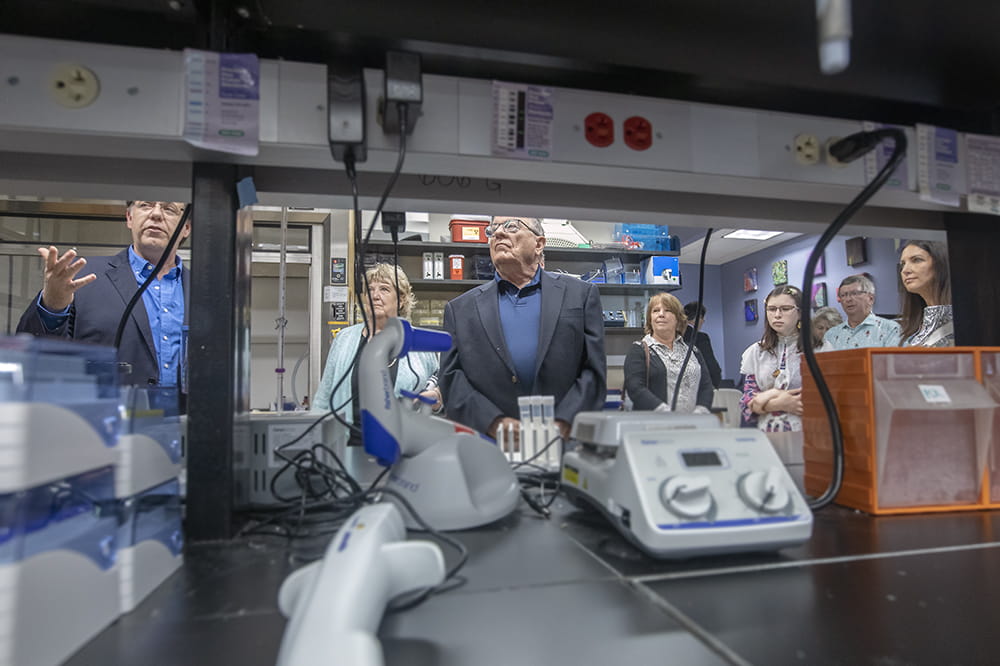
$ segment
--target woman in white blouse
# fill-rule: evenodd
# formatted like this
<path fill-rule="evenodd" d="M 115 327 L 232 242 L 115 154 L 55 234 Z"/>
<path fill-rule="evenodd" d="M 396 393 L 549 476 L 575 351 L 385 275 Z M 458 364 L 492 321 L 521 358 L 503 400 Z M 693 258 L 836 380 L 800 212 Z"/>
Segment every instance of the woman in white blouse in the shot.
<path fill-rule="evenodd" d="M 762 339 L 748 347 L 742 355 L 741 372 L 745 377 L 741 406 L 745 418 L 750 422 L 756 422 L 758 428 L 766 432 L 802 431 L 802 400 L 801 395 L 802 379 L 800 364 L 799 332 L 801 325 L 802 291 L 795 286 L 783 285 L 772 290 L 765 300 L 765 327 Z"/>
<path fill-rule="evenodd" d="M 634 410 L 671 411 L 678 375 L 689 347 L 683 340 L 682 333 L 687 327 L 687 319 L 680 301 L 670 293 L 659 293 L 652 296 L 647 306 L 644 330 L 646 335 L 631 346 L 625 360 L 624 369 L 626 395 L 631 398 Z M 709 413 L 714 393 L 710 374 L 699 350 L 695 348 L 689 359 L 677 394 L 676 411 L 690 413 Z"/>

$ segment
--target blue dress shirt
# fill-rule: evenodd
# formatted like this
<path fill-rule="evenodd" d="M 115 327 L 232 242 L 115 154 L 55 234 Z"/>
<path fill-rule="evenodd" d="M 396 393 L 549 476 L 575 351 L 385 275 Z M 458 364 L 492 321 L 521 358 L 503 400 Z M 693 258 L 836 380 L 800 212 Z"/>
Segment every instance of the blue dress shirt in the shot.
<path fill-rule="evenodd" d="M 160 279 L 155 279 L 143 294 L 143 303 L 146 309 L 157 355 L 161 386 L 177 386 L 178 368 L 185 308 L 182 280 L 182 263 L 180 257 L 176 257 L 174 267 Z M 144 283 L 155 266 L 136 254 L 130 245 L 129 250 L 129 260 L 138 285 Z"/>
<path fill-rule="evenodd" d="M 540 266 L 529 284 L 520 289 L 497 273 L 495 277 L 498 287 L 499 315 L 506 345 L 512 359 L 517 376 L 530 394 L 534 383 L 538 349 L 541 309 L 541 286 L 540 281 L 541 269 Z"/>
<path fill-rule="evenodd" d="M 176 257 L 175 266 L 162 278 L 153 282 L 143 295 L 143 304 L 146 309 L 157 357 L 161 386 L 176 386 L 178 381 L 178 368 L 185 308 L 182 278 L 182 263 L 180 257 Z M 40 318 L 48 331 L 55 331 L 69 315 L 69 306 L 60 312 L 50 311 L 43 306 L 39 295 L 37 305 Z M 128 250 L 129 262 L 140 287 L 155 267 L 136 254 L 130 245 Z"/>

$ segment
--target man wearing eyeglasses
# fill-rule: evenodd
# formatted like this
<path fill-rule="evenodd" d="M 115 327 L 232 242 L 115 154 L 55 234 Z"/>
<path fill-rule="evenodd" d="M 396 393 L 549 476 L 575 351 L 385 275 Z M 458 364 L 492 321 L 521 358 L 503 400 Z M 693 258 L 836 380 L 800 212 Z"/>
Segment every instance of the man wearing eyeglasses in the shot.
<path fill-rule="evenodd" d="M 846 321 L 829 329 L 824 336 L 824 347 L 836 350 L 866 347 L 892 347 L 900 345 L 901 327 L 897 322 L 876 316 L 872 312 L 875 296 L 874 282 L 864 275 L 852 275 L 843 280 L 838 290 L 838 300 L 846 316 Z"/>
<path fill-rule="evenodd" d="M 22 315 L 16 331 L 37 335 L 59 337 L 113 346 L 118 326 L 127 304 L 161 258 L 171 236 L 182 218 L 185 204 L 176 202 L 127 201 L 125 219 L 133 244 L 113 256 L 83 259 L 71 248 L 60 256 L 57 247 L 38 248 L 44 267 L 42 290 Z M 123 333 L 119 349 L 119 359 L 129 371 L 123 375 L 122 381 L 129 384 L 175 386 L 178 380 L 182 326 L 186 323 L 188 292 L 190 281 L 188 270 L 183 267 L 174 247 L 157 277 L 136 304 Z M 187 219 L 176 244 L 180 244 L 191 232 L 190 223 Z"/>
<path fill-rule="evenodd" d="M 448 302 L 444 314 L 444 328 L 453 335 L 453 348 L 442 355 L 440 380 L 448 417 L 495 438 L 500 428 L 518 435 L 518 396 L 551 394 L 555 399 L 555 419 L 565 437 L 577 412 L 602 409 L 606 396 L 606 364 L 603 321 L 598 288 L 569 275 L 543 271 L 543 253 L 546 241 L 541 221 L 536 218 L 494 217 L 486 230 L 492 260 L 496 271 L 494 279 Z"/>

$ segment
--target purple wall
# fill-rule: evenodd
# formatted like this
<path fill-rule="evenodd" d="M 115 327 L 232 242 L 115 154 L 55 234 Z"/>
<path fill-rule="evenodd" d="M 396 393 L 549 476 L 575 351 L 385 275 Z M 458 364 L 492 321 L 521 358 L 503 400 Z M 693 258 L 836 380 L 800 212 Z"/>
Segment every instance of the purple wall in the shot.
<path fill-rule="evenodd" d="M 763 331 L 763 300 L 774 286 L 772 278 L 772 263 L 782 259 L 788 260 L 788 283 L 799 287 L 802 283 L 805 263 L 819 236 L 806 236 L 763 250 L 722 266 L 718 298 L 722 308 L 711 308 L 706 326 L 712 336 L 714 350 L 723 368 L 723 377 L 736 380 L 739 375 L 739 364 L 743 351 L 751 344 L 759 340 Z M 814 283 L 826 283 L 828 305 L 840 309 L 836 299 L 837 289 L 842 279 L 853 274 L 868 272 L 873 276 L 876 287 L 875 312 L 880 314 L 895 313 L 899 310 L 896 271 L 897 257 L 896 240 L 867 238 L 867 263 L 852 267 L 847 265 L 844 241 L 849 237 L 835 237 L 825 250 L 826 271 L 824 276 L 814 278 Z M 743 272 L 756 266 L 758 275 L 758 288 L 756 292 L 744 293 Z M 757 299 L 758 322 L 746 323 L 744 316 L 744 301 L 751 298 Z M 721 314 L 724 337 L 717 338 L 708 325 L 714 323 L 711 318 L 713 312 Z M 688 283 L 695 286 L 697 266 L 693 266 L 685 276 L 692 276 Z M 706 278 L 706 290 L 714 284 Z"/>
<path fill-rule="evenodd" d="M 705 269 L 705 286 L 703 296 L 703 304 L 706 309 L 706 319 L 702 330 L 710 336 L 712 343 L 712 347 L 719 362 L 723 369 L 723 377 L 727 377 L 725 370 L 723 354 L 725 339 L 724 333 L 725 325 L 723 314 L 721 279 L 723 267 L 716 265 L 707 265 Z M 698 300 L 698 264 L 681 264 L 682 289 L 671 292 L 684 304 Z"/>

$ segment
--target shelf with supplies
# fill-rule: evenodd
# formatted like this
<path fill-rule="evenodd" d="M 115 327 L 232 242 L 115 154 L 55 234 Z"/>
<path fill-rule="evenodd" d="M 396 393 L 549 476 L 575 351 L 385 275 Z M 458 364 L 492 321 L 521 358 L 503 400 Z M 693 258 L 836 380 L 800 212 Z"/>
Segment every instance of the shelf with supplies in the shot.
<path fill-rule="evenodd" d="M 602 294 L 619 295 L 640 295 L 655 291 L 679 289 L 679 285 L 641 282 L 643 272 L 679 276 L 678 251 L 637 250 L 620 247 L 593 248 L 545 246 L 546 269 L 550 271 L 565 273 L 591 281 L 595 275 L 601 276 L 608 274 L 621 281 L 609 282 L 596 282 Z M 493 271 L 488 244 L 477 243 L 401 241 L 397 247 L 400 265 L 406 272 L 413 286 L 422 290 L 453 291 L 470 288 L 492 277 Z M 371 260 L 389 263 L 393 261 L 393 243 L 380 241 L 368 245 L 368 256 Z"/>
<path fill-rule="evenodd" d="M 411 319 L 418 326 L 435 327 L 442 325 L 444 307 L 448 300 L 489 281 L 493 274 L 488 245 L 480 243 L 402 241 L 398 245 L 398 263 L 404 269 L 417 296 Z M 630 250 L 623 247 L 595 248 L 547 247 L 545 251 L 546 267 L 550 272 L 560 272 L 575 277 L 601 275 L 613 265 L 617 277 L 626 278 L 627 282 L 590 282 L 598 287 L 606 321 L 611 313 L 621 313 L 631 324 L 635 319 L 636 308 L 641 308 L 653 294 L 679 290 L 681 285 L 639 282 L 644 270 L 643 259 L 653 263 L 655 257 L 668 257 L 665 275 L 678 275 L 677 252 L 663 252 L 652 250 Z M 384 240 L 368 244 L 368 255 L 378 261 L 392 263 L 393 244 Z M 642 335 L 641 327 L 605 326 L 607 336 L 620 341 Z M 436 255 L 431 272 L 441 277 L 429 279 L 425 259 L 432 253 Z"/>
<path fill-rule="evenodd" d="M 673 291 L 678 290 L 682 287 L 675 285 L 631 283 L 594 283 L 601 293 L 623 295 L 633 294 L 641 295 L 647 292 L 666 291 Z M 415 279 L 410 281 L 413 288 L 423 291 L 462 291 L 489 282 L 486 280 L 474 280 L 470 279 L 454 280 L 450 279 L 436 280 Z"/>
<path fill-rule="evenodd" d="M 650 256 L 679 256 L 680 252 L 621 248 L 617 247 L 598 248 L 568 247 L 546 245 L 545 250 L 546 258 L 556 260 L 577 259 L 596 259 L 601 256 L 633 257 L 635 262 Z M 488 255 L 489 251 L 488 244 L 480 243 L 400 241 L 398 245 L 399 256 L 421 256 L 423 252 L 445 252 L 453 254 L 479 251 Z M 369 242 L 368 249 L 377 251 L 383 254 L 393 254 L 393 243 L 384 241 Z"/>

